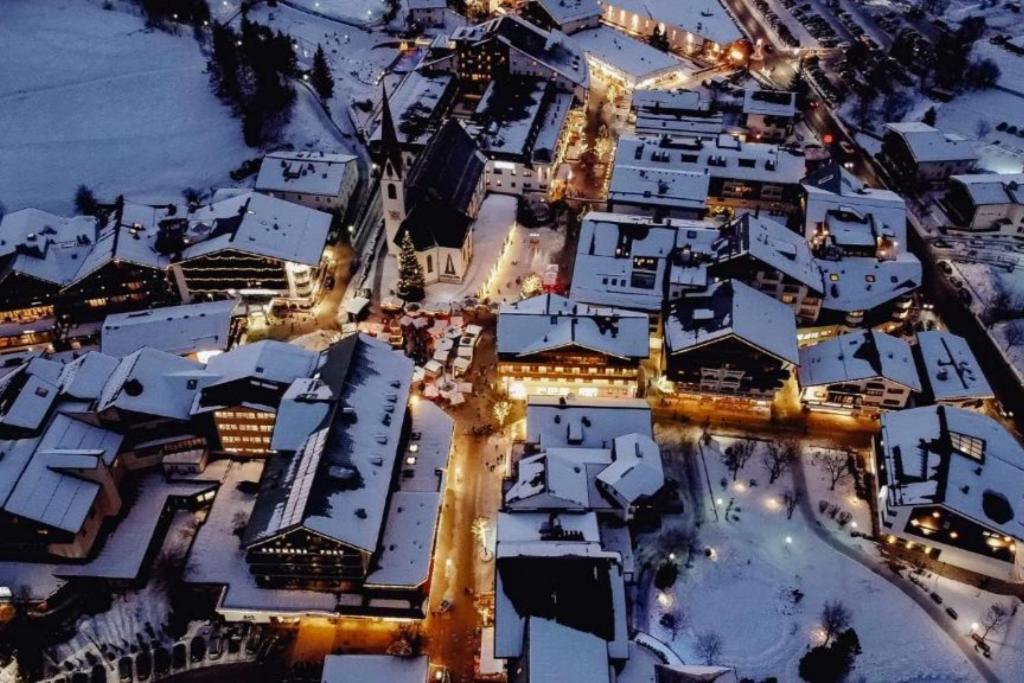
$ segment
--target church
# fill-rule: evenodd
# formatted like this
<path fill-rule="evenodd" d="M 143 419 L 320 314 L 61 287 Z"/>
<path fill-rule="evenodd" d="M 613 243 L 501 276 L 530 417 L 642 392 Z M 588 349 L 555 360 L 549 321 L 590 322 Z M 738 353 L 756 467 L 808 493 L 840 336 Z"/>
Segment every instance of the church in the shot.
<path fill-rule="evenodd" d="M 386 93 L 383 100 L 381 147 L 381 193 L 389 252 L 397 258 L 407 233 L 412 240 L 427 285 L 438 282 L 462 282 L 473 255 L 473 225 L 485 194 L 484 173 L 486 159 L 462 124 L 450 117 L 433 136 L 409 168 L 405 168 Z"/>

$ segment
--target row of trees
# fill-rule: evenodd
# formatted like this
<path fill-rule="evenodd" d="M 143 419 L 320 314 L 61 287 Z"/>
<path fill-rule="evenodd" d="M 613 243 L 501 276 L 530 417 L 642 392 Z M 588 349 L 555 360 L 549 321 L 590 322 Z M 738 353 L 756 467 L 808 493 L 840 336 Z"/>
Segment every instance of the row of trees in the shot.
<path fill-rule="evenodd" d="M 150 27 L 164 28 L 172 24 L 186 24 L 196 27 L 207 25 L 211 17 L 210 9 L 207 0 L 135 0 L 142 10 Z"/>
<path fill-rule="evenodd" d="M 242 18 L 239 34 L 228 26 L 216 25 L 213 29 L 213 46 L 210 70 L 217 94 L 242 117 L 244 140 L 251 146 L 256 146 L 275 136 L 280 127 L 288 122 L 296 95 L 289 79 L 297 75 L 297 58 L 292 39 L 282 32 L 274 33 L 270 28 Z"/>

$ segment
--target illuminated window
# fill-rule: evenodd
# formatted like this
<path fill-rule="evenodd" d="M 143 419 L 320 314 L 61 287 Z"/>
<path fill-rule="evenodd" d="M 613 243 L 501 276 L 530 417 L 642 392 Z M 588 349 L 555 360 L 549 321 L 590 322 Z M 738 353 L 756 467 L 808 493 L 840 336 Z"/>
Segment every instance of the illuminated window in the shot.
<path fill-rule="evenodd" d="M 985 445 L 985 441 L 979 438 L 951 431 L 950 436 L 951 444 L 954 449 L 963 455 L 978 461 L 982 461 L 984 457 Z"/>

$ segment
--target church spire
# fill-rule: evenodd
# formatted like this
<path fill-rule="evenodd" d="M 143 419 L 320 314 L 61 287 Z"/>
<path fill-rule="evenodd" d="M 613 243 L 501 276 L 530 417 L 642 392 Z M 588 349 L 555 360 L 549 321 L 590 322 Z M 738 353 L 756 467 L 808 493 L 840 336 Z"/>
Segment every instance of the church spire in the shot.
<path fill-rule="evenodd" d="M 403 169 L 402 153 L 393 121 L 386 89 L 382 84 L 381 144 L 382 174 L 388 172 L 388 164 L 392 167 L 390 172 L 397 178 L 401 178 Z"/>

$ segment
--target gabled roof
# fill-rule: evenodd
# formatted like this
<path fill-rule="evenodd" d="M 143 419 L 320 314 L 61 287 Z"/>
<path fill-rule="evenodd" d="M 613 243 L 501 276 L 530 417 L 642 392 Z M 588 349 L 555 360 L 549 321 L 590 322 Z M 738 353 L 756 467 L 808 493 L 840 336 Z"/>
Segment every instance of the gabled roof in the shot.
<path fill-rule="evenodd" d="M 332 218 L 329 214 L 255 192 L 243 192 L 235 196 L 200 207 L 188 215 L 187 245 L 182 252 L 182 260 L 186 261 L 219 252 L 234 251 L 284 261 L 314 266 L 319 264 L 326 244 Z"/>
<path fill-rule="evenodd" d="M 485 159 L 478 149 L 476 143 L 461 123 L 456 118 L 449 118 L 432 138 L 411 168 L 406 182 L 406 199 L 408 205 L 413 206 L 428 198 L 445 205 L 456 211 L 467 214 L 485 165 Z"/>
<path fill-rule="evenodd" d="M 97 403 L 97 410 L 101 412 L 113 408 L 140 414 L 182 420 L 189 420 L 194 399 L 204 385 L 212 380 L 214 375 L 205 371 L 202 365 L 172 354 L 145 347 L 121 359 L 106 383 Z"/>
<path fill-rule="evenodd" d="M 969 139 L 959 135 L 945 132 L 919 121 L 887 123 L 884 128 L 901 137 L 912 155 L 917 162 L 934 162 L 943 161 L 978 160 L 978 155 Z"/>
<path fill-rule="evenodd" d="M 794 365 L 799 362 L 795 316 L 791 308 L 777 300 L 736 280 L 728 280 L 715 284 L 704 291 L 685 295 L 676 300 L 665 323 L 665 335 L 668 354 L 684 352 L 732 336 L 785 362 Z"/>
<path fill-rule="evenodd" d="M 104 321 L 101 333 L 101 348 L 104 353 L 117 357 L 122 357 L 147 346 L 179 355 L 187 355 L 200 351 L 222 351 L 227 350 L 232 318 L 241 314 L 240 300 L 228 299 L 223 301 L 205 302 L 108 315 Z"/>
<path fill-rule="evenodd" d="M 921 262 L 911 253 L 902 253 L 894 260 L 881 260 L 871 257 L 846 257 L 836 261 L 823 259 L 817 260 L 823 271 L 824 292 L 823 309 L 843 312 L 868 311 L 911 293 L 920 286 L 922 275 Z"/>
<path fill-rule="evenodd" d="M 790 230 L 785 226 L 769 218 L 761 218 L 748 213 L 737 219 L 735 226 L 739 240 L 739 253 L 744 253 L 800 283 L 805 285 L 814 292 L 819 293 L 823 292 L 822 273 L 806 241 L 799 235 Z"/>
<path fill-rule="evenodd" d="M 0 221 L 0 274 L 7 270 L 59 287 L 67 286 L 73 282 L 95 246 L 99 230 L 96 218 L 88 216 L 63 217 L 30 208 L 5 214 Z"/>
<path fill-rule="evenodd" d="M 598 475 L 598 480 L 610 489 L 625 505 L 633 505 L 642 499 L 654 496 L 664 485 L 665 481 L 660 449 L 655 441 L 644 434 L 626 434 L 615 439 L 613 449 L 614 461 Z"/>
<path fill-rule="evenodd" d="M 975 206 L 1018 204 L 1024 203 L 1024 173 L 987 173 L 983 174 L 959 175 L 951 176 L 950 182 L 959 184 L 963 186 Z"/>
<path fill-rule="evenodd" d="M 642 313 L 610 308 L 599 308 L 577 303 L 556 294 L 544 294 L 532 298 L 502 306 L 498 319 L 497 353 L 524 357 L 551 350 L 576 347 L 624 359 L 641 359 L 649 356 L 649 343 L 648 316 Z"/>
<path fill-rule="evenodd" d="M 526 626 L 527 650 L 526 666 L 531 683 L 608 683 L 613 680 L 609 663 L 607 643 L 596 635 L 562 625 L 553 620 L 541 618 L 529 618 Z"/>
<path fill-rule="evenodd" d="M 78 475 L 75 470 L 89 470 L 111 465 L 119 451 L 122 438 L 119 434 L 75 420 L 58 412 L 39 437 L 0 442 L 0 508 L 11 514 L 75 534 L 80 531 L 99 493 L 100 485 Z"/>
<path fill-rule="evenodd" d="M 317 195 L 338 196 L 349 178 L 358 174 L 356 157 L 349 154 L 330 153 L 307 151 L 281 151 L 268 154 L 263 159 L 255 185 L 255 189 L 262 192 L 293 192 Z"/>
<path fill-rule="evenodd" d="M 915 392 L 920 392 L 921 386 L 910 345 L 899 338 L 872 330 L 865 330 L 850 333 L 800 349 L 799 358 L 798 378 L 801 386 L 815 386 L 848 381 L 860 381 L 875 378 L 886 379 L 902 385 Z"/>
<path fill-rule="evenodd" d="M 352 345 L 336 361 L 345 367 L 334 374 L 330 357 L 321 372 L 321 379 L 328 383 L 337 398 L 329 416 L 304 442 L 298 451 L 275 454 L 269 459 L 261 481 L 261 490 L 242 540 L 248 547 L 301 528 L 368 553 L 376 551 L 384 524 L 388 495 L 393 479 L 411 383 L 413 362 L 405 356 L 392 351 L 388 344 L 359 334 L 338 343 Z"/>

